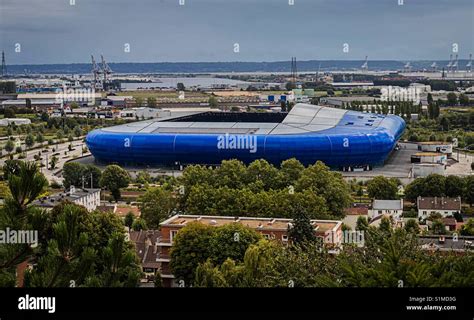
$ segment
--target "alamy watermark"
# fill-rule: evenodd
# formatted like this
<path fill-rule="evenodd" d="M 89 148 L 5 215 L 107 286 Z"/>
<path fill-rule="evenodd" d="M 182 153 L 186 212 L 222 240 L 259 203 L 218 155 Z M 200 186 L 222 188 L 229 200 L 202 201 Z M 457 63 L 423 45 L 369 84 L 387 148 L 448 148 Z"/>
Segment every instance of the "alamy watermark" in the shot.
<path fill-rule="evenodd" d="M 217 138 L 217 148 L 225 150 L 249 150 L 250 153 L 255 153 L 257 150 L 257 136 L 253 135 L 234 135 L 226 133 L 225 135 L 219 135 Z"/>
<path fill-rule="evenodd" d="M 13 230 L 7 227 L 5 230 L 0 230 L 0 244 L 30 244 L 34 249 L 38 244 L 38 230 Z"/>
<path fill-rule="evenodd" d="M 325 242 L 328 243 L 356 244 L 359 247 L 364 247 L 365 243 L 365 240 L 364 231 L 358 230 L 352 231 L 354 230 L 346 230 L 341 233 L 342 234 L 336 233 L 328 233 L 325 237 Z"/>
<path fill-rule="evenodd" d="M 404 88 L 400 87 L 395 87 L 389 86 L 386 88 L 381 88 L 381 101 L 411 101 L 417 105 L 420 101 L 420 89 L 415 87 Z"/>
<path fill-rule="evenodd" d="M 63 83 L 63 87 L 56 89 L 56 93 L 55 100 L 56 103 L 73 102 L 91 103 L 95 103 L 95 90 L 93 87 L 89 88 L 68 88 Z"/>

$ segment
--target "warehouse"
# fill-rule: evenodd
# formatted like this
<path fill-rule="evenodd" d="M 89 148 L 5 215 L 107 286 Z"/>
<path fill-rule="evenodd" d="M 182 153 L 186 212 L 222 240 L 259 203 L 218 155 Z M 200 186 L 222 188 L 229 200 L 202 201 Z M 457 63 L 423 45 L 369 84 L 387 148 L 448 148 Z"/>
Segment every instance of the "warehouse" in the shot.
<path fill-rule="evenodd" d="M 289 113 L 246 113 L 224 112 L 199 112 L 185 116 L 155 119 L 94 130 L 86 138 L 86 143 L 97 161 L 106 163 L 175 165 L 198 164 L 219 164 L 222 160 L 238 159 L 246 163 L 262 158 L 273 164 L 278 165 L 286 159 L 295 158 L 306 165 L 312 164 L 319 160 L 334 168 L 344 169 L 350 167 L 370 167 L 376 165 L 382 165 L 394 148 L 405 128 L 405 122 L 399 116 L 373 114 L 306 104 L 296 104 Z M 249 142 L 238 148 L 233 146 L 232 142 L 222 144 L 222 141 L 231 141 L 233 135 L 237 141 L 247 136 Z"/>
<path fill-rule="evenodd" d="M 418 150 L 425 152 L 429 152 L 442 153 L 446 154 L 451 157 L 453 147 L 452 143 L 439 142 L 433 141 L 427 141 L 425 142 L 419 142 L 418 145 Z"/>
<path fill-rule="evenodd" d="M 430 152 L 420 152 L 411 156 L 411 163 L 437 163 L 446 164 L 447 162 L 447 155 L 442 153 Z"/>

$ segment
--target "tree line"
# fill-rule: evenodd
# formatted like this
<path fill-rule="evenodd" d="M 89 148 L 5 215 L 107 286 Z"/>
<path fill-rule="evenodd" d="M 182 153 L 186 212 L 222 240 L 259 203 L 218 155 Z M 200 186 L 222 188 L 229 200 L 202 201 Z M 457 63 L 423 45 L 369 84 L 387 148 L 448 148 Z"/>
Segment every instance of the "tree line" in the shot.
<path fill-rule="evenodd" d="M 64 202 L 56 206 L 50 211 L 43 210 L 32 203 L 45 193 L 48 181 L 38 170 L 34 163 L 19 162 L 17 169 L 7 174 L 9 193 L 0 209 L 0 230 L 29 230 L 37 232 L 37 243 L 0 243 L 0 287 L 10 287 L 17 286 L 17 275 L 18 267 L 26 262 L 35 266 L 30 270 L 25 270 L 23 287 L 31 287 L 136 287 L 141 276 L 141 269 L 133 245 L 125 239 L 124 226 L 120 218 L 111 213 L 89 212 L 83 207 L 70 203 Z"/>
<path fill-rule="evenodd" d="M 255 231 L 238 224 L 215 228 L 198 223 L 191 223 L 179 231 L 171 251 L 171 270 L 178 280 L 184 281 L 184 286 L 203 287 L 470 287 L 474 286 L 474 255 L 470 251 L 461 256 L 453 253 L 431 252 L 424 251 L 420 246 L 415 232 L 412 228 L 393 228 L 387 220 L 378 227 L 363 225 L 359 226 L 364 233 L 364 245 L 345 244 L 340 253 L 334 256 L 317 238 L 299 243 L 291 242 L 287 247 L 278 242 L 261 239 Z M 234 241 L 235 233 L 245 234 L 241 243 Z"/>

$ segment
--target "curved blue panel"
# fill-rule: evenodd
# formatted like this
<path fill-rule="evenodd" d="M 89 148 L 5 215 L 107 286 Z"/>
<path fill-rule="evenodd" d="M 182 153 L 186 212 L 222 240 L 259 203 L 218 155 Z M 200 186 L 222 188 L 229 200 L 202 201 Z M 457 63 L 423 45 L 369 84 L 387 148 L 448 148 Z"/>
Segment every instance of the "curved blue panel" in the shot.
<path fill-rule="evenodd" d="M 399 116 L 369 114 L 352 111 L 348 111 L 342 118 L 337 125 L 329 129 L 301 134 L 254 134 L 246 135 L 249 141 L 240 141 L 240 148 L 223 141 L 221 134 L 171 133 L 116 132 L 98 129 L 89 133 L 86 138 L 86 143 L 91 152 L 98 161 L 109 163 L 132 164 L 154 164 L 163 165 L 188 164 L 219 164 L 222 160 L 231 159 L 238 159 L 246 163 L 262 158 L 276 165 L 289 158 L 296 158 L 305 165 L 312 164 L 319 160 L 332 167 L 379 165 L 385 161 L 405 129 L 405 122 Z"/>

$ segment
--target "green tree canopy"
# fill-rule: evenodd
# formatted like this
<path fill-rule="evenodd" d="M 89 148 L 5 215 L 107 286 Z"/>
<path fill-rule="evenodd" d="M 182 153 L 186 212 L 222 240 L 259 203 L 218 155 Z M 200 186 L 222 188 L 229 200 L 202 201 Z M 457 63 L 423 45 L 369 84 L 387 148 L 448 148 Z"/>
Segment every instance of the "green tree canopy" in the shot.
<path fill-rule="evenodd" d="M 148 228 L 155 229 L 159 228 L 159 223 L 171 216 L 176 206 L 175 200 L 171 192 L 160 187 L 157 188 L 152 188 L 148 189 L 144 195 L 140 197 L 140 205 L 141 217 L 146 221 Z"/>
<path fill-rule="evenodd" d="M 397 199 L 398 186 L 396 181 L 387 178 L 382 176 L 377 176 L 369 181 L 367 184 L 367 192 L 370 198 L 374 199 L 389 200 Z"/>
<path fill-rule="evenodd" d="M 127 187 L 130 181 L 130 177 L 127 171 L 117 165 L 109 165 L 103 172 L 100 181 L 100 186 L 108 189 L 111 193 L 115 201 L 118 201 L 121 197 L 120 188 L 124 188 Z"/>

